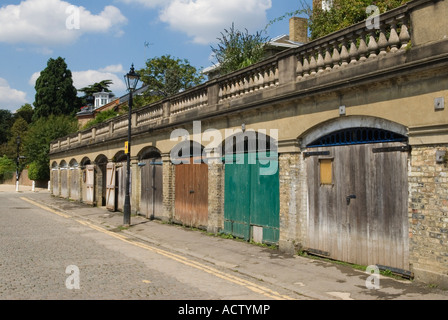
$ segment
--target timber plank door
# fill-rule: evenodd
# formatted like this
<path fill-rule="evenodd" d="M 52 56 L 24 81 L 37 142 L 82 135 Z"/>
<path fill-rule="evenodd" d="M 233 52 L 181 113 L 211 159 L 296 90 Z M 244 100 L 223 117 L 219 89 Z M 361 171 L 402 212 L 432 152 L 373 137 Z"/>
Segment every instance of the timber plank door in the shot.
<path fill-rule="evenodd" d="M 59 170 L 57 169 L 53 169 L 52 172 L 52 192 L 54 196 L 59 196 L 60 193 L 59 188 Z"/>
<path fill-rule="evenodd" d="M 266 159 L 260 159 L 262 153 L 234 154 L 234 162 L 225 164 L 225 190 L 224 213 L 224 231 L 237 237 L 262 243 L 262 242 L 276 244 L 279 239 L 279 208 L 280 204 L 279 195 L 279 182 L 278 159 L 271 160 L 265 165 Z M 275 170 L 268 174 L 263 174 L 263 168 L 266 173 L 273 165 Z M 236 160 L 243 157 L 244 161 Z M 254 161 L 248 159 L 254 159 Z"/>
<path fill-rule="evenodd" d="M 190 164 L 182 164 L 176 165 L 175 172 L 175 220 L 180 222 L 185 225 L 193 227 L 202 228 L 207 227 L 208 221 L 208 165 L 203 163 L 194 163 L 194 158 L 190 158 Z"/>
<path fill-rule="evenodd" d="M 117 199 L 116 192 L 117 187 L 116 184 L 116 171 L 115 164 L 113 163 L 108 163 L 106 167 L 106 208 L 110 211 L 114 212 L 117 210 L 117 206 L 116 199 Z"/>
<path fill-rule="evenodd" d="M 162 164 L 161 159 L 155 159 L 153 160 L 146 160 L 142 161 L 145 165 L 141 167 L 141 195 L 140 212 L 144 215 L 149 219 L 153 219 L 161 216 L 163 212 L 163 187 Z"/>
<path fill-rule="evenodd" d="M 80 180 L 79 173 L 79 168 L 77 167 L 75 167 L 71 169 L 70 189 L 70 198 L 73 200 L 78 200 L 80 199 L 79 190 L 79 184 Z"/>
<path fill-rule="evenodd" d="M 382 143 L 369 143 L 352 145 L 326 146 L 310 149 L 306 160 L 308 179 L 308 200 L 309 206 L 308 229 L 308 246 L 310 251 L 334 259 L 362 265 L 377 265 L 404 271 L 409 271 L 408 244 L 408 206 L 407 167 L 408 149 L 400 142 L 386 142 Z"/>
<path fill-rule="evenodd" d="M 63 198 L 67 198 L 69 197 L 69 193 L 68 176 L 68 172 L 67 168 L 63 168 L 60 170 L 61 180 L 61 189 L 60 196 Z"/>
<path fill-rule="evenodd" d="M 94 203 L 95 175 L 95 165 L 87 165 L 86 168 L 86 182 L 85 180 L 86 186 L 86 194 L 85 203 L 91 205 L 95 204 Z"/>

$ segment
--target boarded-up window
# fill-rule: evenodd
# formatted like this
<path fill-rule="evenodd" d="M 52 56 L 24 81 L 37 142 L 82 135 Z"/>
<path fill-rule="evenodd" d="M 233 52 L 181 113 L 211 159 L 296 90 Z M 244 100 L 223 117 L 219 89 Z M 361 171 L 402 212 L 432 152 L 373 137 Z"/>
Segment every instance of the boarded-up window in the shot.
<path fill-rule="evenodd" d="M 331 159 L 322 159 L 318 162 L 320 162 L 320 181 L 321 185 L 332 185 L 333 183 L 332 172 L 333 160 Z"/>

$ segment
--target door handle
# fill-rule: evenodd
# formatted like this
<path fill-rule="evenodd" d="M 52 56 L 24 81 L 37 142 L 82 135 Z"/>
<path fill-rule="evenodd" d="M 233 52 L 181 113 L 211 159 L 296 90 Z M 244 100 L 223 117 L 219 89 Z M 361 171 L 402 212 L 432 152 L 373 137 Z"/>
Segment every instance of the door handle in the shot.
<path fill-rule="evenodd" d="M 346 197 L 347 205 L 350 205 L 352 199 L 356 199 L 356 195 L 350 195 Z"/>
<path fill-rule="evenodd" d="M 194 193 L 194 190 L 190 190 L 189 193 L 192 194 Z"/>

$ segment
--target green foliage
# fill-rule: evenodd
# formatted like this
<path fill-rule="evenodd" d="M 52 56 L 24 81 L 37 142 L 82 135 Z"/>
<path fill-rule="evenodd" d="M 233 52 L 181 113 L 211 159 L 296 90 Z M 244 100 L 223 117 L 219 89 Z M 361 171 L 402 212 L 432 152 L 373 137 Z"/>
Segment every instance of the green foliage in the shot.
<path fill-rule="evenodd" d="M 16 168 L 16 165 L 14 161 L 9 158 L 5 155 L 2 157 L 0 157 L 0 180 L 8 179 L 12 177 L 12 173 L 15 172 Z"/>
<path fill-rule="evenodd" d="M 271 25 L 286 18 L 300 15 L 308 18 L 308 25 L 310 36 L 310 40 L 314 40 L 362 21 L 368 18 L 372 14 L 367 14 L 366 11 L 368 6 L 373 5 L 377 6 L 382 14 L 385 12 L 400 6 L 410 1 L 411 0 L 379 0 L 375 1 L 367 0 L 333 0 L 333 7 L 328 11 L 324 11 L 321 7 L 313 8 L 303 0 L 299 0 L 299 9 L 286 13 L 282 16 L 272 20 L 266 27 L 267 28 Z"/>
<path fill-rule="evenodd" d="M 100 123 L 102 123 L 106 121 L 119 115 L 121 115 L 120 114 L 112 109 L 104 111 L 98 113 L 95 118 L 86 123 L 86 125 L 81 129 L 88 129 Z"/>
<path fill-rule="evenodd" d="M 80 100 L 77 96 L 77 90 L 73 85 L 72 74 L 63 58 L 60 57 L 56 59 L 49 59 L 47 66 L 41 73 L 36 82 L 35 88 L 36 92 L 34 105 L 35 109 L 33 117 L 33 121 L 43 117 L 47 117 L 51 115 L 74 115 L 81 105 Z"/>
<path fill-rule="evenodd" d="M 219 66 L 219 71 L 221 75 L 224 75 L 251 65 L 256 63 L 262 60 L 264 56 L 264 47 L 268 40 L 268 36 L 263 36 L 263 32 L 258 32 L 254 34 L 250 34 L 246 28 L 244 33 L 236 29 L 233 23 L 229 29 L 224 29 L 224 32 L 221 32 L 221 38 L 218 38 L 218 44 L 216 48 L 212 46 L 211 48 L 215 58 Z"/>
<path fill-rule="evenodd" d="M 36 161 L 31 163 L 28 166 L 28 177 L 29 179 L 34 181 L 41 180 L 42 177 L 46 177 L 48 169 L 48 167 L 43 166 L 39 164 L 40 163 Z"/>
<path fill-rule="evenodd" d="M 49 152 L 50 142 L 58 138 L 66 136 L 72 133 L 77 132 L 78 128 L 78 124 L 76 118 L 62 115 L 60 116 L 51 115 L 47 118 L 41 118 L 32 123 L 32 124 L 29 128 L 27 136 L 23 139 L 24 147 L 24 152 L 28 163 L 34 163 L 38 168 L 32 170 L 39 173 L 34 180 L 48 180 L 50 176 L 49 167 Z"/>
<path fill-rule="evenodd" d="M 191 66 L 188 60 L 184 59 L 173 58 L 169 55 L 163 55 L 165 56 L 149 59 L 146 63 L 146 68 L 139 71 L 139 73 L 144 84 L 148 85 L 148 92 L 152 92 L 153 100 L 159 100 L 171 96 L 200 84 L 203 82 L 204 78 L 195 67 Z"/>
<path fill-rule="evenodd" d="M 381 14 L 404 4 L 411 0 L 385 0 L 372 2 L 371 0 L 334 0 L 332 8 L 328 11 L 325 11 L 320 8 L 315 9 L 310 20 L 309 26 L 311 34 L 311 39 L 316 39 L 331 33 L 365 20 L 371 15 L 366 12 L 367 7 L 371 5 L 376 5 L 379 9 Z"/>
<path fill-rule="evenodd" d="M 23 118 L 29 125 L 32 121 L 32 119 L 34 112 L 34 111 L 33 107 L 29 104 L 24 104 L 21 108 L 17 110 L 14 116 L 16 119 L 20 117 Z"/>
<path fill-rule="evenodd" d="M 12 125 L 13 121 L 13 117 L 12 113 L 8 110 L 0 110 L 0 144 L 6 143 L 9 140 L 10 136 L 10 129 Z"/>

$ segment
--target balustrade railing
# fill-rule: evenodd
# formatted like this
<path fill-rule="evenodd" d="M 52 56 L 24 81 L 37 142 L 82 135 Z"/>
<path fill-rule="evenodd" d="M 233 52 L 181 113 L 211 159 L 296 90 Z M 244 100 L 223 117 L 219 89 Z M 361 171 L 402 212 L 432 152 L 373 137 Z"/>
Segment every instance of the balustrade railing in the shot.
<path fill-rule="evenodd" d="M 380 58 L 407 49 L 411 38 L 410 31 L 410 11 L 406 5 L 377 16 L 379 23 L 375 28 L 369 29 L 365 21 L 321 38 L 294 49 L 289 50 L 255 65 L 209 82 L 181 93 L 175 96 L 134 111 L 132 125 L 137 127 L 178 114 L 200 109 L 206 107 L 210 104 L 223 103 L 229 100 L 247 96 L 265 90 L 269 90 L 284 84 L 280 81 L 289 81 L 302 82 L 315 76 L 352 65 L 358 65 L 366 61 Z M 51 144 L 52 151 L 91 139 L 102 138 L 109 134 L 126 129 L 128 125 L 128 118 L 120 117 L 110 121 L 106 126 L 100 125 L 70 138 L 61 139 L 57 142 Z M 296 59 L 296 69 L 279 69 L 279 62 L 283 59 L 291 59 Z M 281 77 L 280 72 L 287 72 L 289 77 Z"/>
<path fill-rule="evenodd" d="M 220 82 L 219 89 L 219 102 L 227 99 L 231 99 L 261 90 L 271 88 L 279 85 L 279 77 L 278 62 L 277 61 L 263 64 L 263 63 L 254 68 L 250 68 L 245 72 L 228 78 Z"/>
<path fill-rule="evenodd" d="M 171 114 L 175 115 L 176 114 L 188 111 L 195 108 L 199 108 L 204 106 L 208 104 L 208 92 L 207 87 L 196 89 L 192 89 L 192 91 L 188 91 L 180 97 L 175 99 L 171 103 Z"/>
<path fill-rule="evenodd" d="M 300 81 L 312 76 L 338 68 L 356 64 L 402 50 L 406 49 L 411 38 L 409 31 L 410 22 L 409 15 L 402 7 L 378 16 L 379 24 L 376 28 L 372 27 L 368 29 L 367 22 L 362 22 L 351 27 L 332 34 L 305 45 L 299 48 L 296 53 L 297 59 L 297 80 Z"/>

